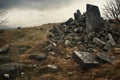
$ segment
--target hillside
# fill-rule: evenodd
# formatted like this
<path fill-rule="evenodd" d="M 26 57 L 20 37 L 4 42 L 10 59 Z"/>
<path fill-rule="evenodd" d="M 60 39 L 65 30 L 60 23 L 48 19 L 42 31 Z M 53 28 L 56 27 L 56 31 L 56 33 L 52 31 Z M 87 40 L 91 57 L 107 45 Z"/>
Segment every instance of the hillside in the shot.
<path fill-rule="evenodd" d="M 57 23 L 45 24 L 45 25 L 26 28 L 20 28 L 12 30 L 1 30 L 0 33 L 0 66 L 0 70 L 5 69 L 7 68 L 3 68 L 6 65 L 3 64 L 10 63 L 18 63 L 22 65 L 22 70 L 20 67 L 20 70 L 15 70 L 17 72 L 9 72 L 12 74 L 4 73 L 3 76 L 1 71 L 0 74 L 0 78 L 3 80 L 120 80 L 120 32 L 120 24 L 118 23 L 109 23 L 109 22 L 102 25 L 102 30 L 100 29 L 88 29 L 88 32 L 92 30 L 95 31 L 94 36 L 90 36 L 86 38 L 84 32 L 86 25 L 84 26 L 85 21 L 86 17 L 85 18 L 83 13 L 81 18 L 80 20 L 77 16 L 75 20 L 70 19 L 67 21 L 63 23 Z M 77 57 L 76 59 L 73 55 L 74 51 L 83 51 L 79 53 L 85 52 L 84 54 L 90 53 L 95 58 L 98 52 L 107 54 L 110 56 L 108 60 L 105 59 L 103 62 L 101 60 L 96 66 L 92 67 L 88 66 L 94 64 L 95 63 L 88 64 L 87 68 L 84 68 L 81 64 L 76 61 Z M 109 36 L 106 36 L 110 33 L 111 33 L 113 37 L 111 42 L 109 42 Z M 91 38 L 96 40 L 95 42 L 91 40 Z M 16 64 L 16 65 L 17 69 L 19 69 L 17 66 L 20 66 Z M 76 14 L 76 16 L 79 12 L 78 10 Z M 98 45 L 96 41 L 100 42 Z M 88 45 L 92 45 L 92 49 L 91 51 L 91 46 Z M 11 65 L 8 67 L 13 68 Z M 82 27 L 84 29 L 80 30 Z M 1 66 L 1 65 L 4 65 L 2 68 Z M 91 25 L 95 25 L 93 24 L 88 24 Z M 97 40 L 95 37 L 98 37 Z M 99 21 L 98 17 L 97 20 Z M 100 40 L 98 40 L 99 37 Z M 114 38 L 115 41 L 113 41 Z M 7 45 L 9 46 L 4 46 Z M 107 49 L 106 47 L 107 44 Z"/>

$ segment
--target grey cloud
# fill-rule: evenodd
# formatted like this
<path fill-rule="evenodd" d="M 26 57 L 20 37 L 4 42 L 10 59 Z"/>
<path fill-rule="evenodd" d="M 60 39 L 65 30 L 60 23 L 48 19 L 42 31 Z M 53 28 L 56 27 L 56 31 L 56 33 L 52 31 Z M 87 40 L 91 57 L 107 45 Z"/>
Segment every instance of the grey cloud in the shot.
<path fill-rule="evenodd" d="M 30 8 L 31 9 L 32 8 L 41 10 L 52 9 L 60 8 L 68 5 L 71 3 L 72 3 L 73 0 L 3 0 L 4 4 L 4 6 L 6 9 L 17 8 L 24 8 L 22 9 L 26 8 Z"/>

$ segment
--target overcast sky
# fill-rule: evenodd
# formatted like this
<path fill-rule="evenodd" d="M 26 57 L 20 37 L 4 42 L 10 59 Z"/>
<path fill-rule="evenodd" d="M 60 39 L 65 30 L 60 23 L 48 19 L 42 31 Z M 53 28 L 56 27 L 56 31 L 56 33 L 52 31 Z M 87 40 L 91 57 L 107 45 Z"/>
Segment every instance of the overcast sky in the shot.
<path fill-rule="evenodd" d="M 11 27 L 19 27 L 17 26 L 23 27 L 36 26 L 48 23 L 61 22 L 66 21 L 68 18 L 73 17 L 73 13 L 78 9 L 80 9 L 81 12 L 85 12 L 86 10 L 86 4 L 91 4 L 98 5 L 102 13 L 102 6 L 105 2 L 105 0 L 3 0 L 3 1 L 5 5 L 6 6 L 4 6 L 7 11 L 7 22 L 4 24 Z"/>

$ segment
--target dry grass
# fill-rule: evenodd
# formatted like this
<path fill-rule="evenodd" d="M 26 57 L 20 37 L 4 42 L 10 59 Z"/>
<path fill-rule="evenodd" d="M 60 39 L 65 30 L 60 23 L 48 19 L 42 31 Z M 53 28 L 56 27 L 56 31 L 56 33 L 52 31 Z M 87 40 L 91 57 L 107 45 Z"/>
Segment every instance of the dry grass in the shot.
<path fill-rule="evenodd" d="M 36 69 L 32 70 L 30 69 L 32 68 L 26 69 L 24 70 L 26 74 L 25 75 L 23 78 L 18 78 L 15 80 L 120 80 L 120 60 L 118 60 L 115 62 L 111 64 L 103 64 L 96 67 L 88 70 L 84 70 L 76 63 L 71 59 L 65 59 L 65 55 L 72 55 L 74 48 L 67 48 L 62 46 L 62 44 L 56 48 L 55 47 L 56 56 L 48 56 L 47 60 L 39 62 L 39 61 L 30 60 L 29 57 L 30 54 L 39 53 L 39 54 L 43 52 L 43 48 L 44 44 L 47 40 L 47 36 L 49 33 L 50 32 L 46 32 L 51 28 L 52 28 L 53 24 L 46 24 L 48 25 L 39 26 L 31 28 L 26 28 L 14 30 L 5 31 L 5 32 L 0 34 L 0 45 L 10 44 L 11 48 L 10 47 L 9 53 L 11 57 L 14 61 L 15 62 L 19 62 L 28 65 L 32 65 L 37 64 L 38 66 Z M 59 71 L 56 73 L 45 72 L 43 68 L 48 64 L 52 64 L 57 66 Z M 21 47 L 25 47 L 26 49 L 20 53 L 18 52 L 20 52 L 19 48 Z M 120 56 L 118 55 L 114 55 L 119 59 L 120 59 Z M 72 73 L 72 75 L 67 74 L 69 73 Z M 45 50 L 44 52 L 46 52 Z"/>

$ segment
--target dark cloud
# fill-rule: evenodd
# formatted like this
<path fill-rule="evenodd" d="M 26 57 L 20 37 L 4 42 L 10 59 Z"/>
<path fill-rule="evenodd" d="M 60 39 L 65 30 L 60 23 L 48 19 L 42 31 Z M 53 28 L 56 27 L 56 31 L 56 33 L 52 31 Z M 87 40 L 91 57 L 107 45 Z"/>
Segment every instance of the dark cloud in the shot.
<path fill-rule="evenodd" d="M 63 7 L 69 5 L 71 3 L 72 3 L 73 0 L 3 0 L 4 4 L 4 7 L 8 9 L 15 8 L 24 8 L 22 9 L 27 8 L 29 8 L 32 9 L 30 8 L 42 10 L 50 9 L 54 9 Z"/>

